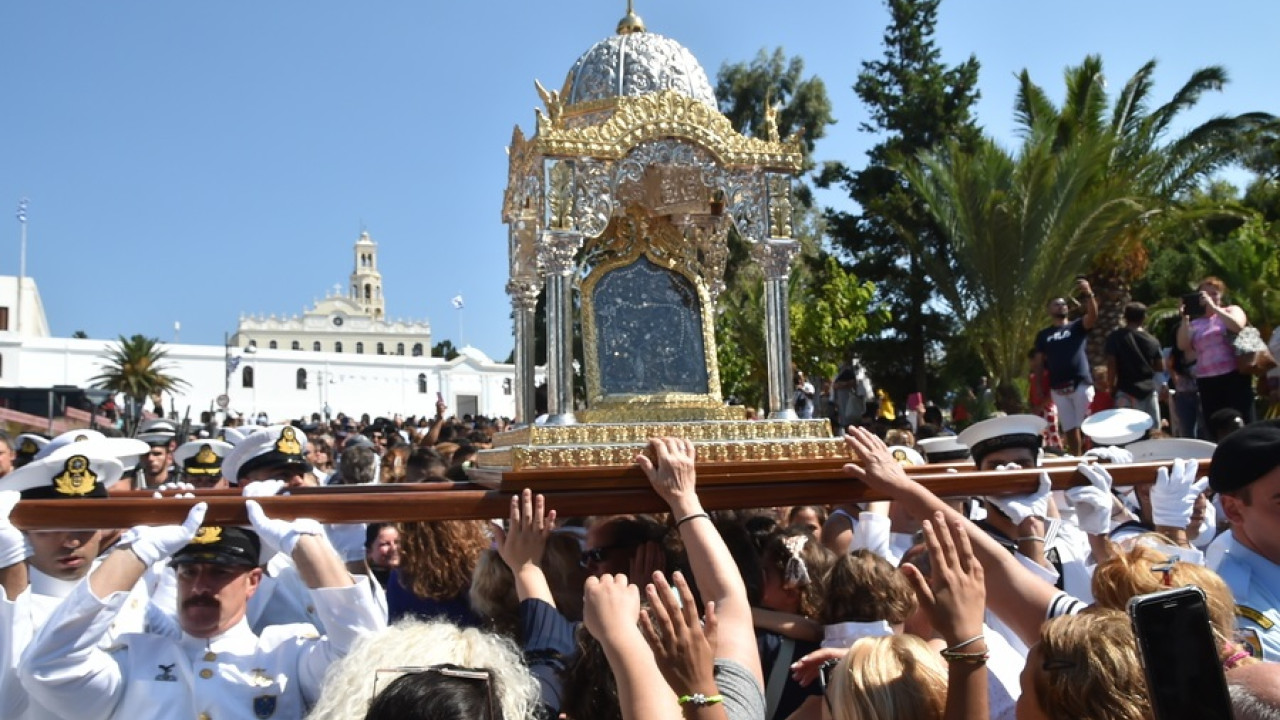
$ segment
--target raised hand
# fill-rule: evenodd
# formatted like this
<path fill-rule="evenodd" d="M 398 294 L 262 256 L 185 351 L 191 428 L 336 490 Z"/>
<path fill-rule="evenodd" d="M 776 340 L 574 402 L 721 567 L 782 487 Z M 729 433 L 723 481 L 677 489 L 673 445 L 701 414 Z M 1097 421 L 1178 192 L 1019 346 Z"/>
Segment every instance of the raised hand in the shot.
<path fill-rule="evenodd" d="M 590 634 L 608 648 L 624 641 L 627 635 L 639 632 L 636 625 L 640 612 L 640 603 L 638 587 L 629 583 L 627 576 L 622 574 L 589 577 L 584 586 L 583 622 Z"/>
<path fill-rule="evenodd" d="M 844 472 L 860 480 L 872 488 L 893 496 L 895 492 L 909 486 L 913 483 L 902 466 L 892 455 L 883 441 L 865 428 L 856 427 L 844 436 L 845 442 L 859 462 L 843 465 Z"/>
<path fill-rule="evenodd" d="M 705 630 L 699 620 L 693 595 L 681 572 L 674 573 L 675 590 L 660 572 L 652 573 L 653 582 L 645 587 L 650 606 L 650 613 L 640 613 L 640 630 L 653 652 L 659 669 L 667 683 L 680 696 L 699 694 L 709 696 L 717 694 L 714 678 L 714 661 L 716 624 L 713 601 L 706 604 L 707 626 Z"/>
<path fill-rule="evenodd" d="M 695 466 L 696 452 L 693 442 L 684 438 L 665 437 L 651 439 L 646 450 L 636 457 L 636 461 L 646 475 L 655 491 L 673 510 L 677 511 L 696 501 L 696 471 Z"/>
<path fill-rule="evenodd" d="M 959 523 L 948 525 L 942 512 L 937 512 L 933 518 L 922 523 L 932 571 L 927 580 L 919 569 L 910 564 L 903 565 L 903 571 L 914 588 L 922 607 L 931 619 L 934 629 L 940 633 L 950 647 L 982 634 L 985 605 L 985 592 L 983 568 L 976 558 L 964 527 Z"/>
<path fill-rule="evenodd" d="M 287 486 L 286 480 L 267 480 L 252 482 L 242 487 L 242 496 L 247 498 L 258 497 L 267 497 L 277 495 L 281 490 Z"/>
<path fill-rule="evenodd" d="M 1100 465 L 1095 464 L 1081 463 L 1077 468 L 1078 472 L 1090 481 L 1090 485 L 1071 487 L 1066 491 L 1066 495 L 1076 509 L 1078 526 L 1083 532 L 1094 535 L 1107 535 L 1111 529 L 1111 519 L 1113 507 L 1113 498 L 1111 491 L 1113 480 L 1108 471 Z"/>
<path fill-rule="evenodd" d="M 246 510 L 253 528 L 260 538 L 263 544 L 273 552 L 280 552 L 291 556 L 299 540 L 303 535 L 324 536 L 323 526 L 317 521 L 310 519 L 298 519 L 291 522 L 279 519 L 273 519 L 267 516 L 257 501 L 250 499 L 245 502 Z"/>
<path fill-rule="evenodd" d="M 553 530 L 556 514 L 554 510 L 545 512 L 545 498 L 540 494 L 534 496 L 530 489 L 524 489 L 521 494 L 512 496 L 510 506 L 509 528 L 504 531 L 500 528 L 495 528 L 499 555 L 513 573 L 518 574 L 523 566 L 540 566 L 547 540 Z"/>
<path fill-rule="evenodd" d="M 1038 489 L 1032 493 L 1023 495 L 1009 495 L 987 496 L 985 499 L 995 505 L 1017 525 L 1029 518 L 1036 517 L 1045 518 L 1048 513 L 1048 507 L 1051 495 L 1051 482 L 1047 473 L 1041 472 Z M 1023 468 L 1015 464 L 997 466 L 997 471 L 1019 470 Z"/>
<path fill-rule="evenodd" d="M 1190 522 L 1197 497 L 1209 486 L 1207 478 L 1196 479 L 1199 463 L 1194 459 L 1190 460 L 1174 459 L 1171 472 L 1166 466 L 1158 469 L 1156 482 L 1151 489 L 1150 496 L 1152 520 L 1155 525 L 1176 528 L 1186 528 Z"/>
<path fill-rule="evenodd" d="M 129 548 L 140 561 L 148 567 L 170 556 L 187 545 L 194 537 L 203 522 L 207 509 L 207 503 L 201 502 L 192 506 L 185 521 L 180 525 L 156 526 L 137 526 L 125 532 L 120 539 L 120 546 Z"/>

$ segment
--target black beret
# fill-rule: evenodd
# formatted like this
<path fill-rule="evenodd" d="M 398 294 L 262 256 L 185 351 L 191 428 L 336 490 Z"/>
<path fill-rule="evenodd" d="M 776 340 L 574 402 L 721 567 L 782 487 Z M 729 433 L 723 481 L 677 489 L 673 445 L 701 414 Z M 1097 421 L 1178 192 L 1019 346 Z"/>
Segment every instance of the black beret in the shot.
<path fill-rule="evenodd" d="M 1228 435 L 1215 449 L 1209 471 L 1210 487 L 1217 492 L 1229 493 L 1243 489 L 1280 466 L 1280 420 L 1269 420 L 1251 424 Z"/>

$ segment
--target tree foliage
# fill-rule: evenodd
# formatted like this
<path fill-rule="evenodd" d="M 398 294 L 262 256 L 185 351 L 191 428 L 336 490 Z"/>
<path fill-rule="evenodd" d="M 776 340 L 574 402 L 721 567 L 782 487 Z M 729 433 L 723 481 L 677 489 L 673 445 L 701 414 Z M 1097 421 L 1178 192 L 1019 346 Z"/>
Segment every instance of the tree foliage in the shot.
<path fill-rule="evenodd" d="M 130 337 L 119 336 L 118 343 L 107 350 L 105 361 L 101 365 L 102 372 L 89 380 L 90 386 L 125 395 L 139 409 L 147 399 L 165 392 L 173 392 L 189 385 L 186 381 L 171 374 L 172 367 L 166 363 L 167 354 L 158 339 L 136 334 Z"/>
<path fill-rule="evenodd" d="M 450 339 L 445 339 L 433 345 L 431 349 L 431 357 L 440 357 L 446 360 L 451 360 L 459 356 L 459 352 Z"/>
<path fill-rule="evenodd" d="M 865 62 L 853 88 L 869 112 L 860 129 L 883 138 L 868 154 L 868 163 L 858 171 L 839 163 L 827 164 L 819 180 L 819 186 L 841 186 L 861 209 L 857 212 L 829 211 L 827 216 L 829 238 L 852 259 L 851 268 L 857 275 L 877 282 L 875 305 L 888 320 L 859 342 L 858 352 L 875 380 L 897 398 L 913 391 L 929 392 L 928 380 L 943 372 L 939 362 L 951 356 L 942 350 L 957 330 L 951 318 L 939 309 L 916 247 L 945 253 L 945 240 L 918 197 L 910 192 L 898 168 L 920 152 L 952 139 L 967 147 L 979 137 L 970 110 L 977 99 L 978 61 L 972 56 L 955 67 L 944 64 L 934 38 L 939 0 L 886 0 L 891 19 L 883 37 L 884 57 Z M 902 242 L 904 231 L 914 239 L 915 245 Z"/>

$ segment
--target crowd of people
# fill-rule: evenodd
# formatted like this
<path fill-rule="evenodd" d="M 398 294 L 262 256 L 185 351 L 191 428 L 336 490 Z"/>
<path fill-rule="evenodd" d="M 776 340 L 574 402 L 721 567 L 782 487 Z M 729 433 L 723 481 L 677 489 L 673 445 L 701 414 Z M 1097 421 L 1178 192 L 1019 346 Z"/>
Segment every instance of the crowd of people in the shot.
<path fill-rule="evenodd" d="M 975 424 L 945 445 L 921 443 L 904 431 L 852 427 L 844 437 L 852 461 L 844 471 L 886 501 L 709 512 L 699 500 L 697 448 L 684 438 L 654 438 L 634 458 L 668 512 L 563 518 L 544 497 L 525 490 L 499 520 L 340 525 L 271 518 L 254 499 L 325 483 L 453 482 L 503 424 L 482 419 L 444 419 L 444 407 L 432 422 L 337 418 L 266 427 L 228 427 L 180 438 L 172 422 L 153 420 L 135 440 L 77 430 L 48 440 L 23 435 L 0 444 L 0 582 L 0 716 L 7 718 L 287 718 L 454 719 L 863 718 L 1157 718 L 1151 689 L 1126 607 L 1135 596 L 1194 585 L 1204 596 L 1214 644 L 1209 657 L 1161 657 L 1175 672 L 1222 667 L 1236 719 L 1280 717 L 1280 524 L 1280 422 L 1258 422 L 1237 430 L 1215 447 L 1206 480 L 1185 447 L 1129 436 L 1072 461 L 1090 484 L 1055 492 L 1044 475 L 1035 492 L 941 499 L 911 477 L 910 464 L 953 461 L 961 447 L 976 469 L 998 471 L 1042 466 L 1044 421 L 1032 415 L 1000 417 Z M 21 498 L 92 502 L 116 486 L 182 494 L 196 487 L 237 487 L 246 498 L 251 528 L 205 524 L 205 503 L 196 503 L 182 525 L 84 532 L 18 531 L 8 519 Z M 1108 471 L 1137 457 L 1167 463 L 1152 485 L 1118 487 Z"/>

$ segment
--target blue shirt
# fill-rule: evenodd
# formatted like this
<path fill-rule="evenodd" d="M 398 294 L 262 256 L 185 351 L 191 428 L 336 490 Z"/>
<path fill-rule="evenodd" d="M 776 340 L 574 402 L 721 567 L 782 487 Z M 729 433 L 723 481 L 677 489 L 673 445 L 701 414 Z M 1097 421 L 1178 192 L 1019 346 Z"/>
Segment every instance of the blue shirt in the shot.
<path fill-rule="evenodd" d="M 1051 326 L 1040 331 L 1035 342 L 1035 349 L 1044 355 L 1049 372 L 1051 387 L 1058 388 L 1073 383 L 1092 385 L 1092 377 L 1085 348 L 1089 332 L 1084 326 L 1083 317 L 1063 326 Z"/>
<path fill-rule="evenodd" d="M 1233 536 L 1227 539 L 1226 549 L 1216 570 L 1231 590 L 1237 604 L 1237 639 L 1258 658 L 1270 662 L 1280 661 L 1280 566 L 1270 561 L 1246 547 Z"/>

